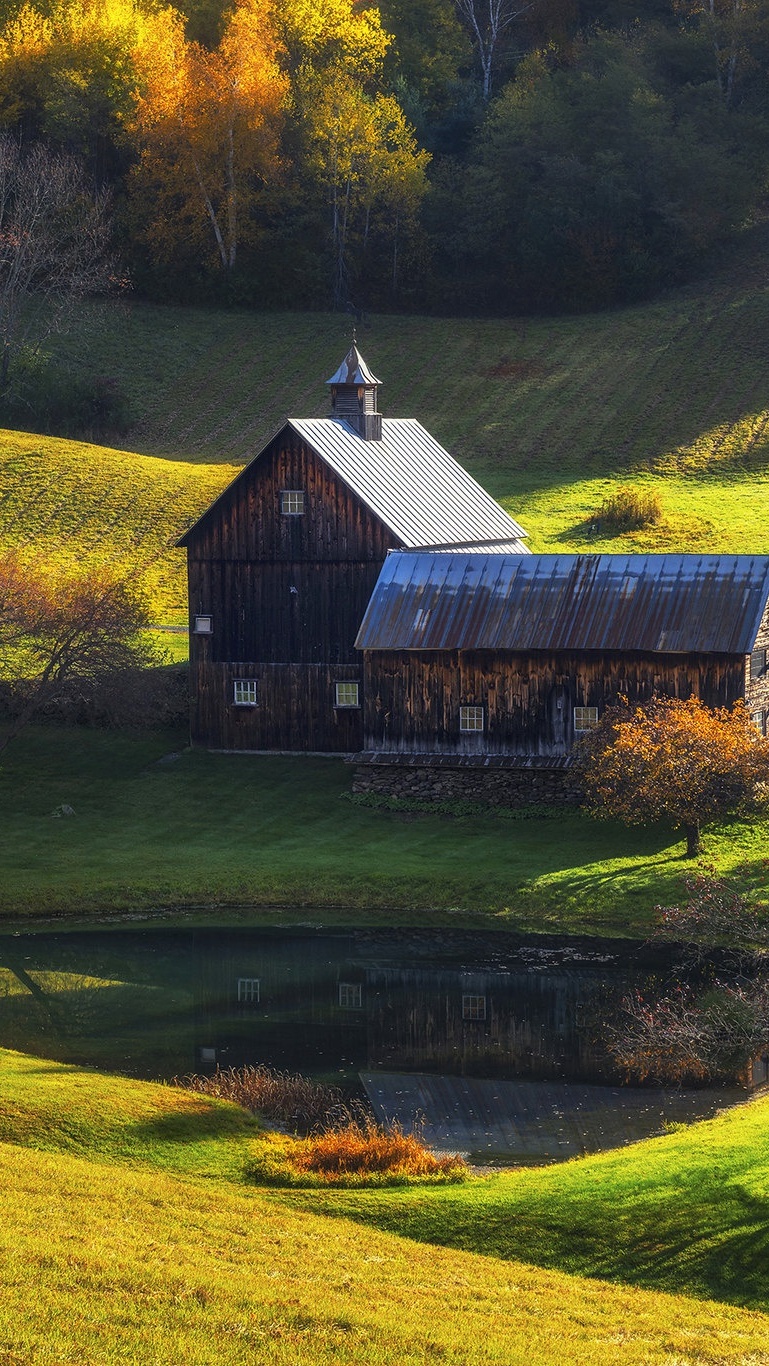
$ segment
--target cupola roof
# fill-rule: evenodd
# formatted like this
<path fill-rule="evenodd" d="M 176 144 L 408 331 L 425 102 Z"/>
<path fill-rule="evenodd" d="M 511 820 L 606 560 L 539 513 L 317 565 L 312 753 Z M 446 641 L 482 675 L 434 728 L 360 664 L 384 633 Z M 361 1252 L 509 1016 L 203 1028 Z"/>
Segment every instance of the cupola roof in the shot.
<path fill-rule="evenodd" d="M 354 340 L 352 346 L 334 375 L 326 383 L 330 385 L 378 385 L 382 382 L 374 375 L 359 352 Z"/>

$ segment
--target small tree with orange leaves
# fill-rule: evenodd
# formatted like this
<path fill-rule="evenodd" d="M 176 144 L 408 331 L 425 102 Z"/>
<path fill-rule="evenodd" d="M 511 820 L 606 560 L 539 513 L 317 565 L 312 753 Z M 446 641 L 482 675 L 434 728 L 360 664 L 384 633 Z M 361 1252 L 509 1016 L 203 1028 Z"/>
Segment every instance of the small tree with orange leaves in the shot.
<path fill-rule="evenodd" d="M 600 724 L 578 743 L 575 758 L 584 782 L 586 807 L 597 816 L 619 819 L 629 824 L 647 824 L 666 817 L 685 830 L 688 858 L 701 853 L 701 825 L 707 821 L 766 805 L 769 800 L 769 742 L 759 734 L 741 700 L 731 708 L 710 709 L 693 696 L 686 701 L 657 695 L 644 705 L 632 706 L 623 698 L 601 718 Z"/>
<path fill-rule="evenodd" d="M 21 730 L 49 706 L 63 702 L 86 705 L 117 677 L 135 674 L 163 662 L 146 634 L 150 615 L 139 586 L 102 570 L 86 568 L 69 577 L 54 578 L 52 574 L 24 563 L 18 555 L 7 551 L 0 558 L 0 679 L 7 684 L 12 699 L 11 714 L 4 728 L 0 728 L 0 755 Z"/>

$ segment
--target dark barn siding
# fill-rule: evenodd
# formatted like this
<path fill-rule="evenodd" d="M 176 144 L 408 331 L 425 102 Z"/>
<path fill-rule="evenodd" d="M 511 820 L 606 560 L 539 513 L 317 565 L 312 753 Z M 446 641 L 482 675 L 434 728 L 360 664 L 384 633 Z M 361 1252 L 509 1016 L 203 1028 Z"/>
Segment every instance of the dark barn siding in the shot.
<path fill-rule="evenodd" d="M 379 520 L 294 432 L 282 432 L 258 461 L 235 482 L 190 535 L 188 560 L 190 614 L 212 616 L 214 633 L 209 637 L 191 635 L 192 743 L 223 749 L 282 749 L 341 752 L 359 749 L 362 743 L 361 711 L 334 708 L 334 682 L 362 680 L 361 663 L 353 642 L 387 550 L 399 543 Z M 259 703 L 255 709 L 233 705 L 233 681 L 239 678 L 259 679 Z M 286 489 L 305 492 L 305 513 L 290 517 L 280 512 L 280 493 Z"/>
<path fill-rule="evenodd" d="M 360 682 L 361 668 L 349 665 L 200 663 L 193 675 L 191 743 L 224 750 L 274 750 L 328 753 L 351 753 L 362 746 L 362 713 L 360 709 L 335 707 L 335 682 Z M 259 703 L 255 706 L 238 706 L 233 704 L 233 684 L 235 679 L 257 679 Z"/>
<path fill-rule="evenodd" d="M 710 706 L 731 705 L 744 694 L 744 659 L 740 656 L 653 656 L 588 653 L 578 655 L 516 654 L 485 652 L 394 653 L 365 651 L 364 749 L 391 753 L 494 754 L 557 756 L 567 754 L 573 742 L 573 707 L 597 705 L 600 714 L 622 694 L 632 701 L 646 701 L 655 691 L 687 699 L 694 691 Z M 477 735 L 459 732 L 459 707 L 464 704 L 484 706 L 485 730 Z"/>
<path fill-rule="evenodd" d="M 746 662 L 745 694 L 747 706 L 763 733 L 769 732 L 769 670 L 766 666 L 769 662 L 769 606 L 764 615 L 755 643 L 753 652 Z"/>

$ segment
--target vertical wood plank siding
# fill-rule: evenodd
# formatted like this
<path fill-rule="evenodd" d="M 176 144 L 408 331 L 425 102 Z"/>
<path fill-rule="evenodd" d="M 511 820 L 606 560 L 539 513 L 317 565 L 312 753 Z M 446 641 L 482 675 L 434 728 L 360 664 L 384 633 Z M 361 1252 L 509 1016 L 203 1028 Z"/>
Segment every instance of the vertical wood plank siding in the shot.
<path fill-rule="evenodd" d="M 622 694 L 637 703 L 647 700 L 656 692 L 686 698 L 695 693 L 710 706 L 732 705 L 745 691 L 745 664 L 742 656 L 674 656 L 594 653 L 553 655 L 455 651 L 429 653 L 365 651 L 364 749 L 391 753 L 498 754 L 557 757 L 568 753 L 574 741 L 573 707 L 597 706 L 600 714 Z M 482 733 L 459 733 L 459 707 L 464 704 L 484 707 L 485 728 Z"/>
<path fill-rule="evenodd" d="M 188 545 L 188 570 L 191 623 L 191 730 L 193 743 L 221 749 L 283 749 L 346 752 L 362 747 L 362 711 L 334 708 L 336 681 L 362 681 L 361 661 L 353 642 L 386 553 L 400 542 L 293 431 L 280 433 L 248 473 L 236 481 L 197 528 Z M 233 705 L 234 679 L 258 679 L 260 703 L 254 708 Z M 280 513 L 280 493 L 286 490 L 305 492 L 305 512 L 297 516 Z M 212 636 L 196 636 L 193 629 L 195 615 L 212 616 Z"/>
<path fill-rule="evenodd" d="M 745 688 L 746 704 L 749 710 L 756 718 L 760 729 L 766 734 L 769 730 L 769 671 L 765 667 L 762 673 L 755 672 L 751 665 L 751 655 L 745 660 Z M 767 650 L 766 660 L 769 660 L 769 607 L 767 607 L 754 646 L 754 656 L 756 650 Z"/>

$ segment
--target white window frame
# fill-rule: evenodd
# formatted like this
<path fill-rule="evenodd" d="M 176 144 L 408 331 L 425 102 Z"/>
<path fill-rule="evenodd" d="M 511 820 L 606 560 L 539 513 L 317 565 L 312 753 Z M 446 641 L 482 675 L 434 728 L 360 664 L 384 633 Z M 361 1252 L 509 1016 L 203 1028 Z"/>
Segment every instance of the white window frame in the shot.
<path fill-rule="evenodd" d="M 335 709 L 360 709 L 360 686 L 358 682 L 350 680 L 335 682 Z"/>
<path fill-rule="evenodd" d="M 239 977 L 237 980 L 237 1003 L 243 1005 L 256 1005 L 260 1003 L 260 994 L 261 990 L 260 979 L 245 977 Z"/>
<path fill-rule="evenodd" d="M 459 732 L 472 734 L 483 733 L 485 729 L 485 707 L 473 704 L 461 704 L 459 710 Z"/>
<path fill-rule="evenodd" d="M 573 709 L 573 716 L 574 734 L 581 734 L 587 733 L 596 727 L 599 723 L 599 710 L 597 706 L 575 706 Z"/>
<path fill-rule="evenodd" d="M 256 707 L 258 703 L 258 680 L 252 679 L 233 679 L 233 705 L 239 707 Z"/>
<path fill-rule="evenodd" d="M 358 1010 L 362 1009 L 362 983 L 338 982 L 338 1003 L 340 1008 L 350 1010 Z"/>
<path fill-rule="evenodd" d="M 485 994 L 473 993 L 462 993 L 462 1020 L 467 1021 L 485 1021 L 487 1017 L 487 998 Z"/>
<path fill-rule="evenodd" d="M 766 737 L 767 733 L 767 714 L 765 711 L 751 712 L 751 719 L 756 727 L 760 735 Z"/>
<path fill-rule="evenodd" d="M 304 490 L 297 490 L 288 489 L 280 491 L 280 511 L 283 516 L 299 516 L 304 515 L 306 508 L 306 496 Z"/>
<path fill-rule="evenodd" d="M 209 614 L 194 615 L 193 634 L 202 635 L 209 635 L 213 633 L 213 617 Z"/>

